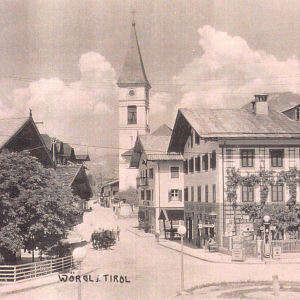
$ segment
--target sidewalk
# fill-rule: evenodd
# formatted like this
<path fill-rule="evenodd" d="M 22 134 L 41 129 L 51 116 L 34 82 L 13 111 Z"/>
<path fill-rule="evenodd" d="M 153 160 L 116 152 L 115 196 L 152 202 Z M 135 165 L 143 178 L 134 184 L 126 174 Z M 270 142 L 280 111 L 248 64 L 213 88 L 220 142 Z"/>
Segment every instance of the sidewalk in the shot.
<path fill-rule="evenodd" d="M 264 259 L 263 261 L 259 258 L 246 258 L 244 262 L 232 261 L 231 256 L 220 252 L 208 252 L 208 250 L 198 248 L 184 241 L 184 248 L 183 250 L 184 254 L 204 261 L 214 263 L 237 264 L 300 264 L 300 253 L 281 253 L 281 259 Z M 171 240 L 160 237 L 158 245 L 174 250 L 181 253 L 181 245 L 180 240 Z M 150 233 L 146 233 L 141 230 L 138 230 L 138 228 L 127 228 L 127 230 L 139 236 L 144 237 L 151 237 L 155 239 L 154 235 Z"/>

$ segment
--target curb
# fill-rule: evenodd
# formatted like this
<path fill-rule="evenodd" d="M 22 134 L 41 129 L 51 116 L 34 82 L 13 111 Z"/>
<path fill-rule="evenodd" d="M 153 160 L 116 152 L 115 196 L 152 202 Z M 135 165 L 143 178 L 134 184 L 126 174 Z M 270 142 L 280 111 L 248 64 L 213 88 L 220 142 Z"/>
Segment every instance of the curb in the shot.
<path fill-rule="evenodd" d="M 248 262 L 247 261 L 241 262 L 226 262 L 210 260 L 205 258 L 202 258 L 198 256 L 188 253 L 184 252 L 183 254 L 200 260 L 211 263 L 220 264 L 244 264 L 253 265 L 270 264 L 300 264 L 300 262 L 298 261 L 293 262 L 275 261 L 266 261 Z M 181 251 L 168 246 L 169 245 L 164 245 L 159 242 L 157 244 L 163 247 L 173 250 L 177 252 L 181 252 Z"/>

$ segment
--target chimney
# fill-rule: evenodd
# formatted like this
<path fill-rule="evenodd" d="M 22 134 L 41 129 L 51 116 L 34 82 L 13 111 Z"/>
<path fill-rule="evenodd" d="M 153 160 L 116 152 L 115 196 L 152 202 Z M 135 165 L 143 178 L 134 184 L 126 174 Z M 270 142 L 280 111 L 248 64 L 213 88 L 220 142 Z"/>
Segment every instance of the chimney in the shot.
<path fill-rule="evenodd" d="M 268 104 L 267 100 L 268 96 L 267 94 L 258 94 L 260 95 L 255 95 L 255 99 L 252 103 L 253 107 L 253 112 L 254 110 L 255 115 L 268 115 Z"/>

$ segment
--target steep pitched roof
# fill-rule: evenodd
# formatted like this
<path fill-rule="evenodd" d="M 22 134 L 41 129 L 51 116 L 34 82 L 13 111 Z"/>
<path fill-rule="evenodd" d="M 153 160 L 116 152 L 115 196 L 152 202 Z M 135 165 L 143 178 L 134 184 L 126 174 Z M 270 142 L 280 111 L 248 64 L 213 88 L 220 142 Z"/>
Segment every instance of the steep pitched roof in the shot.
<path fill-rule="evenodd" d="M 46 145 L 33 120 L 31 116 L 26 118 L 14 118 L 0 119 L 0 149 L 2 152 L 5 148 L 10 152 L 19 152 L 24 150 L 28 150 L 31 154 L 33 156 L 37 157 L 40 162 L 46 167 L 54 167 L 54 165 L 49 152 Z"/>
<path fill-rule="evenodd" d="M 165 124 L 162 125 L 154 131 L 151 135 L 154 136 L 152 135 L 161 136 L 171 136 L 172 134 L 172 129 L 170 128 Z"/>
<path fill-rule="evenodd" d="M 197 108 L 189 109 L 185 108 L 183 109 L 179 109 L 173 131 L 169 148 L 169 151 L 182 151 L 187 138 L 190 134 L 191 127 L 203 138 L 262 138 L 266 139 L 271 138 L 300 138 L 300 124 L 281 113 L 274 110 L 270 109 L 268 115 L 256 115 L 245 109 L 203 109 Z"/>
<path fill-rule="evenodd" d="M 147 78 L 142 58 L 135 28 L 135 24 L 133 21 L 132 25 L 131 34 L 129 44 L 122 71 L 117 84 L 119 87 L 136 86 L 145 86 L 145 84 L 148 88 L 152 88 L 151 87 Z"/>

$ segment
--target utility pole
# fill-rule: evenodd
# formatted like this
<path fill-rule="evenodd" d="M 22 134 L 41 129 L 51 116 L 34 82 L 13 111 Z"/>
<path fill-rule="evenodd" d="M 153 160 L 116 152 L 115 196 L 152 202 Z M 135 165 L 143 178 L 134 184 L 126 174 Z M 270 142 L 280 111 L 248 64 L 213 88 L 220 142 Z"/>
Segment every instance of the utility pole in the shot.
<path fill-rule="evenodd" d="M 52 148 L 53 156 L 53 161 L 56 166 L 55 148 L 56 150 L 55 144 L 56 146 L 56 138 L 54 137 L 52 138 L 51 139 Z"/>

